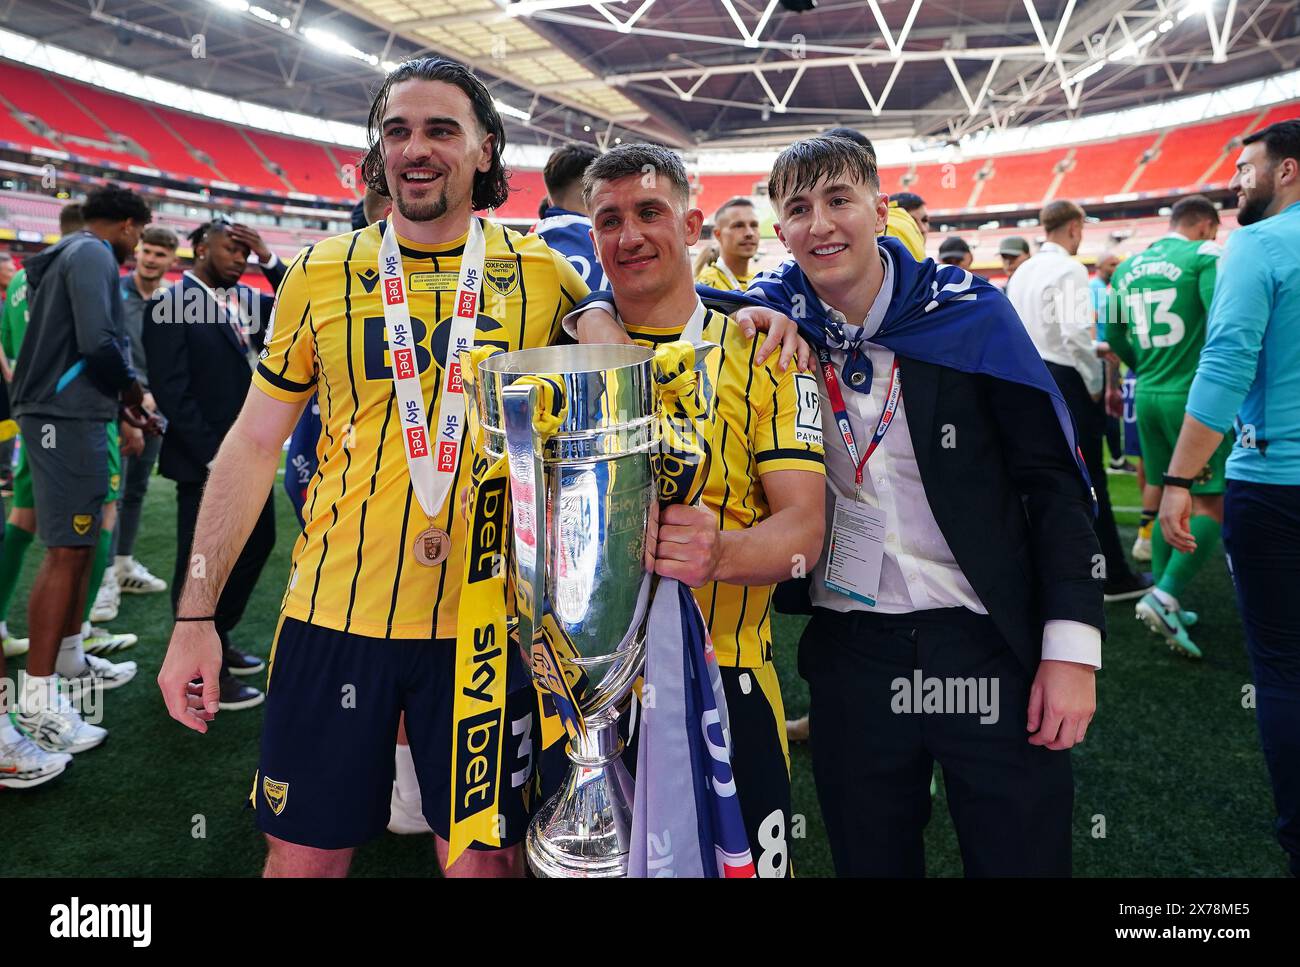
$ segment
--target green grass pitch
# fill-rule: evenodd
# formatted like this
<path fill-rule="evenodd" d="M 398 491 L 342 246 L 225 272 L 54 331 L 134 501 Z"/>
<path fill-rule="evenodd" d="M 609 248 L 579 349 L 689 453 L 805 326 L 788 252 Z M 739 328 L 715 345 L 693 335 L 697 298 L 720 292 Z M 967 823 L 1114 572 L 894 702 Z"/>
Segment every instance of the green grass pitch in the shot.
<path fill-rule="evenodd" d="M 1132 603 L 1108 606 L 1109 633 L 1098 683 L 1099 709 L 1085 744 L 1075 753 L 1074 857 L 1076 874 L 1084 876 L 1285 876 L 1284 856 L 1272 836 L 1273 809 L 1252 710 L 1243 707 L 1243 688 L 1250 679 L 1234 597 L 1221 555 L 1196 581 L 1186 603 L 1202 613 L 1194 637 L 1207 656 L 1200 664 L 1177 658 L 1132 618 Z M 137 632 L 141 643 L 121 656 L 141 664 L 137 680 L 104 696 L 108 743 L 77 758 L 72 768 L 57 781 L 27 793 L 0 790 L 0 817 L 4 830 L 0 876 L 248 876 L 258 874 L 265 851 L 244 804 L 256 761 L 262 710 L 221 713 L 207 737 L 188 731 L 168 718 L 154 682 L 171 628 L 167 594 L 125 597 L 115 630 Z M 277 482 L 278 544 L 235 640 L 243 649 L 268 654 L 297 526 Z M 804 835 L 791 843 L 797 875 L 822 876 L 832 872 L 806 747 L 796 747 L 792 763 L 795 813 L 804 819 Z M 355 876 L 436 876 L 432 840 L 386 835 L 357 851 Z M 174 550 L 174 503 L 171 483 L 154 478 L 135 554 L 159 575 L 170 579 Z M 792 716 L 806 710 L 807 691 L 793 660 L 803 619 L 780 617 L 776 625 L 777 657 L 787 710 Z M 941 783 L 927 834 L 929 874 L 961 875 L 960 859 Z M 27 593 L 41 550 L 33 548 L 9 619 L 15 633 L 25 634 Z M 1134 479 L 1111 475 L 1114 504 L 1130 509 L 1139 505 Z M 1136 513 L 1120 512 L 1124 538 L 1131 543 Z M 19 658 L 8 663 L 11 678 L 23 662 Z"/>

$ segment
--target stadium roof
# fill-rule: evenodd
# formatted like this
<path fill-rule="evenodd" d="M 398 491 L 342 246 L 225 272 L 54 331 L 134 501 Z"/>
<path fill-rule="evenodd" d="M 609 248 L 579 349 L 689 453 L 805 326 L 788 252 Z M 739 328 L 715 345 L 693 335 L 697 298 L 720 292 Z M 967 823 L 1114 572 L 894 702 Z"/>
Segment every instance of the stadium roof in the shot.
<path fill-rule="evenodd" d="M 987 131 L 1144 105 L 1293 70 L 1300 52 L 1300 0 L 823 0 L 814 10 L 793 12 L 798 0 L 132 0 L 77 0 L 10 0 L 2 23 L 12 30 L 178 83 L 331 120 L 360 123 L 385 67 L 419 53 L 440 52 L 468 63 L 491 84 L 518 143 L 580 139 L 606 145 L 616 138 L 653 138 L 685 149 L 772 145 L 840 123 L 858 127 L 875 138 L 909 138 L 933 144 Z"/>

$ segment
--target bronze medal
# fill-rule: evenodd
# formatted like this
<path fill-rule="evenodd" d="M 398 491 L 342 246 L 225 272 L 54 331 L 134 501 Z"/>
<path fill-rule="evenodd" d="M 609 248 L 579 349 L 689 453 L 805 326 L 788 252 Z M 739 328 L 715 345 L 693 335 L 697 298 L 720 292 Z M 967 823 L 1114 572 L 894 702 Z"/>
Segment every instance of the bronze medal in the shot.
<path fill-rule="evenodd" d="M 424 566 L 433 567 L 442 563 L 448 556 L 450 549 L 450 537 L 448 533 L 439 528 L 432 526 L 418 534 L 412 547 L 412 553 L 418 563 Z"/>

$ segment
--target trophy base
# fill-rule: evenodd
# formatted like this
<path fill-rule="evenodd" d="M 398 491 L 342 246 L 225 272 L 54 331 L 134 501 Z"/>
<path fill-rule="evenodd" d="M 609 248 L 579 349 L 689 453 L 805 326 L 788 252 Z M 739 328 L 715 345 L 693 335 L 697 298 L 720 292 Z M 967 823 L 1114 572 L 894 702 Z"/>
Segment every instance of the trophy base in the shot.
<path fill-rule="evenodd" d="M 616 718 L 610 716 L 588 719 L 586 740 L 570 742 L 568 753 L 571 763 L 564 785 L 539 811 L 528 826 L 524 852 L 533 874 L 540 878 L 618 878 L 626 876 L 631 838 L 632 812 L 632 781 L 619 756 L 624 745 L 618 735 Z"/>

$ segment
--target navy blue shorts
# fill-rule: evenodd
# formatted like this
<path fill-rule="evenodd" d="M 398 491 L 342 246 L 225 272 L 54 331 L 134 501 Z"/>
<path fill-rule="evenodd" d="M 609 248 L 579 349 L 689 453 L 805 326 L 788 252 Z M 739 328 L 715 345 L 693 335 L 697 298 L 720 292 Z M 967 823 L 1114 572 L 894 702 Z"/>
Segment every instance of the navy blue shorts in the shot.
<path fill-rule="evenodd" d="M 267 692 L 259 766 L 252 797 L 260 830 L 287 842 L 324 849 L 353 848 L 381 834 L 389 823 L 399 713 L 405 710 L 407 735 L 421 791 L 424 816 L 435 832 L 446 840 L 450 828 L 451 764 L 455 641 L 379 639 L 323 628 L 285 617 L 277 634 Z M 532 785 L 534 692 L 517 649 L 508 648 L 507 727 L 503 735 L 499 788 L 503 846 L 521 842 L 528 817 L 526 798 Z"/>

